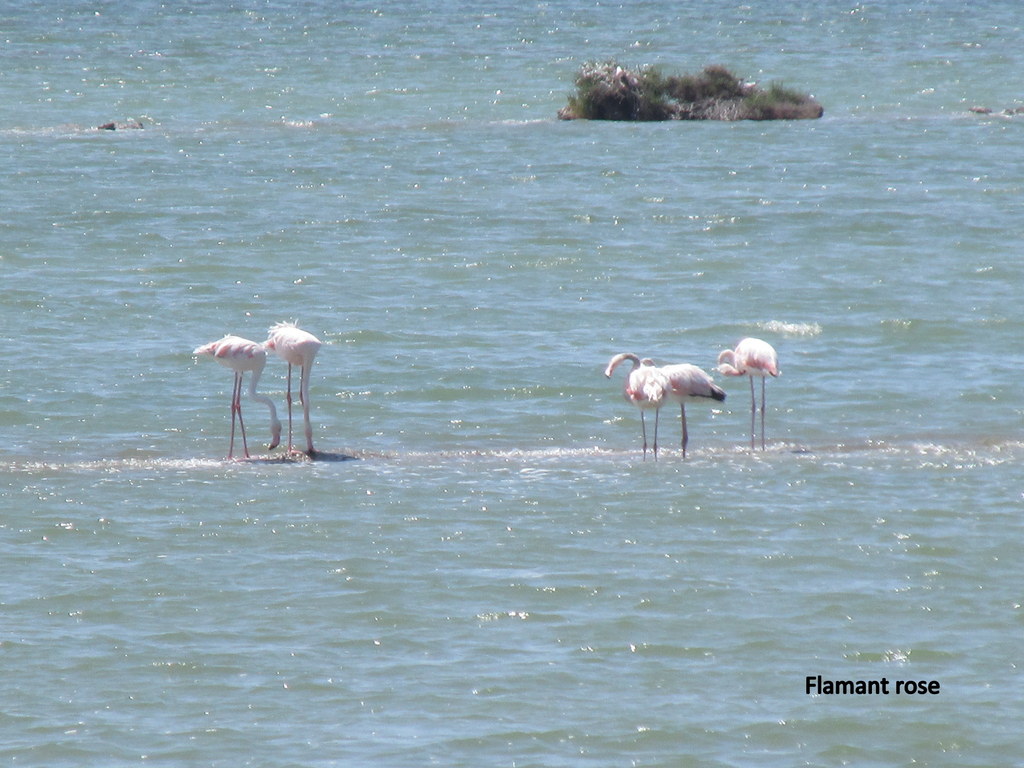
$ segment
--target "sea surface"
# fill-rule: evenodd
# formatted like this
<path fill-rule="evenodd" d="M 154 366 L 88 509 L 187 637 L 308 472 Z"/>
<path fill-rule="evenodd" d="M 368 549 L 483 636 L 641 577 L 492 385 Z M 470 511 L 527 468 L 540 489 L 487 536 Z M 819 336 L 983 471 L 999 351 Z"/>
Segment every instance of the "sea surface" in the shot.
<path fill-rule="evenodd" d="M 0 2 L 0 763 L 11 766 L 505 767 L 654 766 L 1020 766 L 1024 704 L 1024 300 L 1024 114 L 1003 113 L 1024 106 L 1024 13 L 1019 2 L 519 2 Z M 682 73 L 721 63 L 747 80 L 809 92 L 825 106 L 820 121 L 626 124 L 557 120 L 582 63 L 607 60 Z M 260 341 L 276 321 L 294 321 L 323 340 L 310 379 L 316 462 L 270 454 L 267 409 L 243 399 L 251 461 L 228 461 L 232 372 L 191 351 L 229 332 Z M 725 403 L 691 403 L 686 460 L 675 405 L 659 414 L 659 459 L 642 455 L 640 413 L 621 397 L 626 373 L 602 374 L 618 352 L 701 366 L 729 393 Z M 714 371 L 718 353 L 751 335 L 776 347 L 783 375 L 767 383 L 767 450 L 750 450 L 750 385 Z M 286 364 L 272 355 L 258 385 L 285 417 Z M 821 680 L 888 681 L 889 694 L 808 693 Z M 937 683 L 938 693 L 906 693 L 906 681 Z"/>

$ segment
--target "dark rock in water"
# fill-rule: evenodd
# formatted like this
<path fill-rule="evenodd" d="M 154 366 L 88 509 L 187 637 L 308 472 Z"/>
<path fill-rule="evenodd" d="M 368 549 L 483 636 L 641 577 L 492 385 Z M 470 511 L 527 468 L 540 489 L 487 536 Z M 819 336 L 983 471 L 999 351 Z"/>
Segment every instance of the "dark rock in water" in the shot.
<path fill-rule="evenodd" d="M 107 130 L 112 131 L 116 130 L 139 129 L 143 129 L 144 125 L 139 121 L 134 120 L 126 122 L 110 122 L 102 124 L 97 127 L 98 130 Z"/>
<path fill-rule="evenodd" d="M 1019 106 L 1015 107 L 1009 107 L 1002 110 L 999 114 L 1006 116 L 1012 116 L 1024 114 L 1024 106 Z M 982 115 L 989 115 L 994 113 L 994 110 L 988 107 L 982 106 L 973 106 L 968 109 L 972 113 Z"/>
<path fill-rule="evenodd" d="M 310 460 L 324 462 L 336 462 L 356 460 L 358 457 L 350 453 L 336 452 L 326 452 L 317 450 L 306 454 Z"/>

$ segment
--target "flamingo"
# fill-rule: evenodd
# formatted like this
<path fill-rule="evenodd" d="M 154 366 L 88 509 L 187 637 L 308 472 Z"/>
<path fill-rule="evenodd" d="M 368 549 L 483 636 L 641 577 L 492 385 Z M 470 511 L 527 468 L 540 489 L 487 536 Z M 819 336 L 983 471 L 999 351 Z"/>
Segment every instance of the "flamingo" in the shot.
<path fill-rule="evenodd" d="M 300 398 L 303 408 L 307 454 L 311 456 L 315 453 L 312 438 L 312 429 L 310 419 L 309 392 L 309 378 L 314 359 L 322 344 L 320 340 L 310 333 L 300 329 L 293 323 L 277 323 L 269 329 L 269 337 L 263 346 L 274 351 L 277 355 L 288 363 L 287 403 L 288 407 L 288 450 L 290 454 L 293 450 L 292 433 L 292 399 L 291 386 L 293 366 L 301 366 L 300 387 Z"/>
<path fill-rule="evenodd" d="M 681 411 L 681 444 L 683 456 L 685 460 L 688 441 L 688 435 L 685 404 L 689 398 L 708 398 L 718 401 L 724 401 L 726 397 L 724 390 L 715 385 L 710 375 L 695 365 L 683 363 L 664 366 L 658 369 L 668 381 L 666 395 L 668 399 L 679 404 Z M 640 363 L 653 365 L 653 361 L 644 358 Z"/>
<path fill-rule="evenodd" d="M 242 419 L 241 402 L 242 379 L 245 372 L 251 372 L 248 394 L 250 398 L 266 405 L 270 409 L 272 438 L 268 451 L 273 449 L 280 443 L 281 427 L 274 404 L 269 398 L 256 392 L 256 387 L 266 362 L 266 352 L 262 344 L 235 335 L 227 335 L 221 339 L 196 348 L 192 354 L 199 356 L 211 356 L 220 364 L 234 370 L 234 382 L 231 405 L 232 423 L 228 459 L 233 458 L 236 414 L 241 431 L 245 458 L 250 458 L 247 446 L 244 424 Z"/>
<path fill-rule="evenodd" d="M 639 357 L 632 353 L 621 353 L 611 359 L 605 371 L 605 375 L 610 378 L 617 367 L 626 360 L 632 361 L 633 366 L 628 375 L 624 389 L 624 398 L 640 408 L 643 440 L 643 456 L 645 461 L 648 446 L 646 434 L 645 411 L 653 409 L 655 413 L 655 423 L 653 447 L 654 460 L 657 460 L 657 445 L 658 415 L 668 393 L 669 383 L 664 374 L 648 359 L 641 361 Z"/>
<path fill-rule="evenodd" d="M 757 338 L 748 337 L 741 340 L 733 350 L 723 350 L 718 357 L 718 369 L 722 374 L 730 376 L 749 376 L 751 391 L 751 449 L 755 449 L 755 428 L 756 402 L 753 377 L 758 376 L 762 379 L 761 396 L 761 449 L 765 450 L 765 384 L 767 376 L 777 377 L 780 373 L 776 351 L 769 343 Z"/>

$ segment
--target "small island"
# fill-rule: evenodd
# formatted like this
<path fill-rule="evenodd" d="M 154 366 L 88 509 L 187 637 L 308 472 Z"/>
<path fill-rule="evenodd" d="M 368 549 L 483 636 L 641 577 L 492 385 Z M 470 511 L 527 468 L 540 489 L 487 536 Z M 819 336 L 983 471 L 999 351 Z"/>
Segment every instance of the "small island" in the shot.
<path fill-rule="evenodd" d="M 584 64 L 575 78 L 576 93 L 569 97 L 568 104 L 558 112 L 558 117 L 565 120 L 578 119 L 632 121 L 699 120 L 783 120 L 820 118 L 825 110 L 810 96 L 792 90 L 773 82 L 766 90 L 744 82 L 723 66 L 708 66 L 696 75 L 664 75 L 654 66 L 632 71 L 610 61 Z"/>

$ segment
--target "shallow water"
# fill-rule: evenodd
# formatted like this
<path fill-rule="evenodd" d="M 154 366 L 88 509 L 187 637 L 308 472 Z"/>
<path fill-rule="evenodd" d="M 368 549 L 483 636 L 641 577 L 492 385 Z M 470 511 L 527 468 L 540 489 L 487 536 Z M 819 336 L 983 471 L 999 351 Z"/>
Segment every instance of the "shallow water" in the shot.
<path fill-rule="evenodd" d="M 997 113 L 1019 103 L 1021 21 L 1010 2 L 969 9 L 945 1 L 907 7 L 777 4 L 771 10 L 678 3 L 402 6 L 277 3 L 223 10 L 114 2 L 57 10 L 40 3 L 5 8 L 0 91 L 4 219 L 0 235 L 6 363 L 0 367 L 2 593 L 0 754 L 12 764 L 392 765 L 1010 765 L 1018 761 L 1022 414 L 1015 351 L 1020 343 L 1021 119 Z M 811 91 L 826 106 L 823 120 L 793 123 L 615 125 L 555 120 L 582 60 L 610 58 L 686 71 L 719 61 L 747 78 Z M 253 461 L 227 462 L 230 373 L 190 351 L 228 332 L 260 340 L 281 319 L 294 319 L 324 341 L 311 380 L 316 461 L 266 459 L 266 410 L 243 400 Z M 713 369 L 718 352 L 751 334 L 778 348 L 783 375 L 768 384 L 768 451 L 749 451 L 749 385 L 719 376 L 727 401 L 687 408 L 691 445 L 682 461 L 677 412 L 660 414 L 660 460 L 641 460 L 639 418 L 603 368 L 621 350 Z M 806 675 L 835 679 L 939 680 L 939 695 L 807 696 Z M 272 358 L 259 386 L 283 408 L 285 366 Z M 144 130 L 96 131 L 94 125 L 138 118 Z"/>

